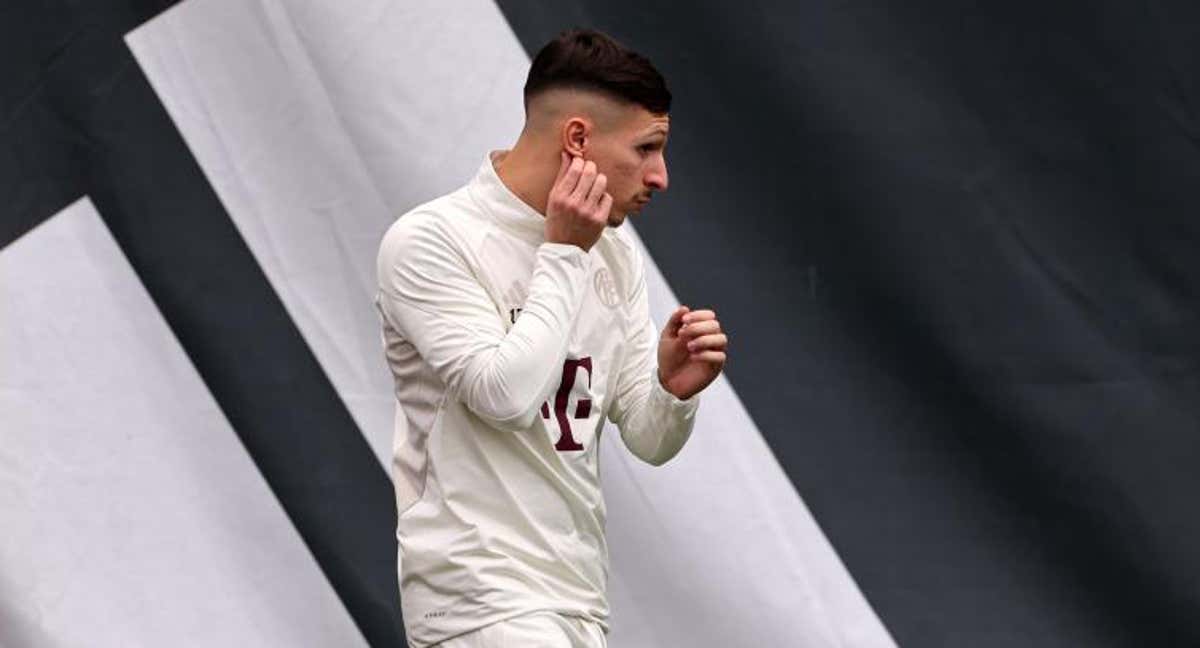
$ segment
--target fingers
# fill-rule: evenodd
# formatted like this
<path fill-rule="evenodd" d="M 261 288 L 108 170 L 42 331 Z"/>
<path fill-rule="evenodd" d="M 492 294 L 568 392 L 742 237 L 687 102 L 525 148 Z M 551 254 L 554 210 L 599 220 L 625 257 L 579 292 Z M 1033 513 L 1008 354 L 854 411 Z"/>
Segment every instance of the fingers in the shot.
<path fill-rule="evenodd" d="M 688 359 L 715 363 L 716 364 L 723 364 L 726 360 L 726 354 L 721 351 L 702 351 L 704 352 L 694 353 Z"/>
<path fill-rule="evenodd" d="M 728 343 L 727 335 L 720 333 L 697 337 L 689 341 L 687 345 L 689 352 L 693 352 L 709 350 L 718 350 L 723 351 L 727 349 Z"/>
<path fill-rule="evenodd" d="M 679 305 L 671 314 L 664 328 L 667 333 L 672 336 L 677 335 L 682 324 L 682 317 L 691 310 L 685 305 Z"/>
<path fill-rule="evenodd" d="M 690 360 L 708 362 L 722 366 L 727 359 L 728 337 L 721 331 L 720 323 L 711 309 L 693 310 L 681 305 L 671 315 L 665 328 L 666 332 L 676 335 L 685 341 Z"/>
<path fill-rule="evenodd" d="M 587 205 L 599 204 L 606 192 L 605 191 L 607 179 L 604 173 L 597 173 L 595 180 L 587 194 L 586 201 Z"/>
<path fill-rule="evenodd" d="M 700 310 L 694 310 L 689 313 L 688 316 L 683 319 L 684 323 L 690 323 L 699 320 L 708 320 L 715 319 L 716 316 L 713 310 L 706 309 L 702 309 Z"/>
<path fill-rule="evenodd" d="M 595 162 L 560 151 L 561 164 L 553 187 L 567 200 L 583 205 L 585 209 L 597 209 L 606 216 L 612 202 L 612 196 L 606 193 L 607 178 L 603 173 L 599 173 Z"/>
<path fill-rule="evenodd" d="M 598 172 L 596 162 L 586 160 L 580 156 L 573 156 L 565 151 L 560 151 L 560 175 L 550 190 L 546 203 L 544 233 L 548 242 L 573 244 L 588 252 L 604 232 L 614 198 L 605 190 L 607 178 Z"/>
<path fill-rule="evenodd" d="M 695 321 L 683 324 L 679 335 L 691 338 L 703 335 L 721 332 L 720 324 L 716 319 L 710 320 Z"/>
<path fill-rule="evenodd" d="M 613 198 L 610 193 L 605 192 L 600 200 L 599 209 L 599 213 L 606 221 L 613 202 Z"/>
<path fill-rule="evenodd" d="M 564 197 L 570 197 L 577 188 L 584 166 L 584 160 L 580 157 L 573 157 L 555 188 Z"/>
<path fill-rule="evenodd" d="M 689 312 L 680 316 L 681 324 L 678 334 L 681 338 L 687 341 L 686 345 L 693 358 L 707 351 L 726 351 L 728 346 L 728 337 L 721 330 L 720 322 L 715 319 L 715 314 L 710 310 L 702 310 Z"/>
<path fill-rule="evenodd" d="M 584 163 L 577 183 L 571 193 L 571 198 L 578 203 L 583 203 L 587 197 L 596 179 L 598 171 L 596 165 L 593 161 L 589 160 Z"/>

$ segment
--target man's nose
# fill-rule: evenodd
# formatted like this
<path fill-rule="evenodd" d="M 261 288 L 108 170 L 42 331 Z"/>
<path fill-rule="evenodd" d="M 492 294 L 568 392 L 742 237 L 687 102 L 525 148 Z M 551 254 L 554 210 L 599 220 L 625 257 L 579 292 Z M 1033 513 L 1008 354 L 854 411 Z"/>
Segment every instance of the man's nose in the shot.
<path fill-rule="evenodd" d="M 652 169 L 648 174 L 645 180 L 646 184 L 658 191 L 665 191 L 668 186 L 668 175 L 665 160 Z"/>

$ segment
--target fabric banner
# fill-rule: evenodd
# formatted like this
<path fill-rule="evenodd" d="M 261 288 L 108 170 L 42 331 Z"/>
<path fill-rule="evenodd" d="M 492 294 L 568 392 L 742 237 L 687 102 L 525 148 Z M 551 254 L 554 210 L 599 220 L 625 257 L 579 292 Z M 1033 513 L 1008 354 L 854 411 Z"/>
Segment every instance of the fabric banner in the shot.
<path fill-rule="evenodd" d="M 1200 644 L 1200 522 L 1192 512 L 1200 483 L 1200 223 L 1200 4 L 1165 1 L 1052 6 L 1031 0 L 885 5 L 858 0 L 670 5 L 639 2 L 200 0 L 89 6 L 16 0 L 0 22 L 0 202 L 0 645 L 404 645 L 395 569 L 395 511 L 389 472 L 395 406 L 372 303 L 377 242 L 400 213 L 468 182 L 487 150 L 510 147 L 522 126 L 521 92 L 531 55 L 563 28 L 596 27 L 651 58 L 671 88 L 670 189 L 628 222 L 646 257 L 652 316 L 661 324 L 676 304 L 715 308 L 731 343 L 725 374 L 704 393 L 694 435 L 678 457 L 656 469 L 634 459 L 609 429 L 600 442 L 611 557 L 612 646 L 1179 646 Z"/>

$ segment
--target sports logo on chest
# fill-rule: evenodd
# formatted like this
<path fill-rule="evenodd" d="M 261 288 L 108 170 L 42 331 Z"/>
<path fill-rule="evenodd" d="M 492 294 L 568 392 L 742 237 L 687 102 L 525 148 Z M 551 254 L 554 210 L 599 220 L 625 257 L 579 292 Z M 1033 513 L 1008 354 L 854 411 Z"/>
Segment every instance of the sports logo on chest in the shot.
<path fill-rule="evenodd" d="M 592 281 L 592 285 L 599 302 L 610 309 L 617 307 L 621 300 L 621 295 L 607 268 L 602 266 L 593 273 Z"/>
<path fill-rule="evenodd" d="M 543 402 L 541 409 L 542 419 L 557 425 L 558 439 L 553 447 L 560 452 L 585 451 L 585 444 L 591 441 L 595 427 L 587 423 L 592 418 L 594 396 L 591 391 L 594 371 L 592 356 L 580 358 L 567 358 L 564 362 L 562 376 L 557 390 L 548 402 Z"/>
<path fill-rule="evenodd" d="M 588 293 L 584 295 L 557 385 L 540 407 L 541 419 L 556 451 L 573 455 L 583 455 L 593 444 L 599 423 L 596 417 L 602 417 L 609 374 L 605 363 L 614 361 L 625 336 L 621 290 L 608 268 L 602 265 L 594 269 L 586 285 Z M 501 294 L 501 311 L 505 316 L 507 329 L 515 325 L 526 303 L 528 286 L 526 282 L 512 281 Z"/>

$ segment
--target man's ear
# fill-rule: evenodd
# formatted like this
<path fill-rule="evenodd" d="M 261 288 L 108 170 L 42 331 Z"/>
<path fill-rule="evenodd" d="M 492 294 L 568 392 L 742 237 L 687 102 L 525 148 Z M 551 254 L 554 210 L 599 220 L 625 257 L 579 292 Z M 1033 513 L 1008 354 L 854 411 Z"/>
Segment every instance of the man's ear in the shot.
<path fill-rule="evenodd" d="M 573 117 L 564 122 L 563 133 L 563 149 L 571 156 L 583 157 L 587 149 L 591 135 L 592 127 L 588 121 L 580 117 Z"/>

